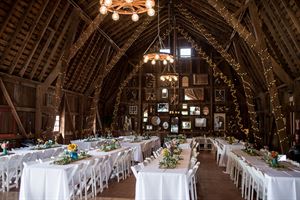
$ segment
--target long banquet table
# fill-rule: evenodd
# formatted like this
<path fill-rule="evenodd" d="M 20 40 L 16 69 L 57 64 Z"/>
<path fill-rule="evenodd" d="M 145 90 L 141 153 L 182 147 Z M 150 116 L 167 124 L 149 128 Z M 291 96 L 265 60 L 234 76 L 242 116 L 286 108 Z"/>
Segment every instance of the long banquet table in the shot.
<path fill-rule="evenodd" d="M 240 150 L 234 150 L 231 152 L 241 158 L 240 162 L 245 162 L 256 169 L 261 171 L 264 175 L 266 182 L 265 182 L 267 190 L 267 199 L 272 200 L 300 200 L 300 168 L 292 165 L 286 162 L 282 163 L 287 167 L 278 169 L 272 168 L 263 160 L 261 156 L 251 156 L 244 152 Z"/>
<path fill-rule="evenodd" d="M 160 147 L 160 138 L 156 136 L 154 136 L 149 139 L 150 140 L 143 140 L 139 142 L 137 142 L 123 141 L 120 142 L 122 147 L 132 147 L 132 148 L 136 147 L 136 151 L 134 153 L 134 160 L 140 162 L 144 161 L 143 160 L 143 149 L 144 149 L 147 142 L 149 142 L 150 143 L 147 148 L 149 148 L 148 151 L 152 149 L 156 150 L 157 149 Z"/>
<path fill-rule="evenodd" d="M 160 157 L 156 159 L 139 171 L 137 178 L 136 184 L 136 188 L 135 199 L 138 200 L 183 200 L 189 200 L 189 187 L 188 182 L 187 173 L 189 169 L 191 153 L 191 149 L 183 149 L 181 156 L 184 159 L 179 161 L 179 165 L 174 169 L 159 169 L 159 163 Z"/>
<path fill-rule="evenodd" d="M 105 139 L 98 138 L 100 139 L 92 141 L 87 141 L 86 139 L 72 140 L 71 143 L 77 144 L 78 148 L 81 150 L 87 150 L 93 148 L 94 148 L 98 145 L 103 141 L 105 141 Z"/>
<path fill-rule="evenodd" d="M 70 189 L 69 184 L 71 180 L 74 167 L 80 163 L 87 161 L 83 159 L 70 164 L 64 165 L 59 165 L 51 164 L 52 161 L 30 165 L 25 167 L 21 179 L 21 184 L 19 200 L 66 200 L 70 199 Z M 88 153 L 95 157 L 102 157 L 106 155 L 110 155 L 111 159 L 111 163 L 113 163 L 115 156 L 116 158 L 117 153 L 123 151 L 128 148 L 121 148 L 108 152 L 100 152 L 96 150 L 90 151 Z"/>
<path fill-rule="evenodd" d="M 236 149 L 240 149 L 244 148 L 243 144 L 239 143 L 237 143 L 229 144 L 226 140 L 219 138 L 214 138 L 216 139 L 210 138 L 212 142 L 217 150 L 217 154 L 219 154 L 220 152 L 219 166 L 223 166 L 224 167 L 227 165 L 228 155 L 231 151 Z"/>

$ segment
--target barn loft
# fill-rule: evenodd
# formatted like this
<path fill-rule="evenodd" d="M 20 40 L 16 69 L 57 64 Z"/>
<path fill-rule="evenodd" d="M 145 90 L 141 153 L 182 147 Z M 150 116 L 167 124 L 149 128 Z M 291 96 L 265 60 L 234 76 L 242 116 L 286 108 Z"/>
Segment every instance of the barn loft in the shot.
<path fill-rule="evenodd" d="M 300 90 L 300 1 L 293 0 L 86 0 L 1 0 L 0 5 L 0 92 L 0 190 L 4 199 L 36 200 L 49 199 L 116 199 L 120 198 L 141 200 L 172 199 L 260 199 L 297 200 L 300 195 Z M 213 187 L 220 183 L 221 192 L 215 192 Z"/>

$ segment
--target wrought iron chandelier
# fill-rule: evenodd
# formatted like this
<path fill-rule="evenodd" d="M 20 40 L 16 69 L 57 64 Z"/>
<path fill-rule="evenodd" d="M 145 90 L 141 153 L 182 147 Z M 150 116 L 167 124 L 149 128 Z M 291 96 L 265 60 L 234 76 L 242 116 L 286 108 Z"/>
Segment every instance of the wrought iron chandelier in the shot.
<path fill-rule="evenodd" d="M 154 65 L 159 61 L 163 63 L 164 65 L 168 65 L 169 63 L 173 63 L 174 61 L 173 55 L 169 54 L 171 53 L 161 52 L 162 49 L 166 49 L 164 45 L 160 36 L 160 24 L 159 5 L 159 0 L 158 1 L 158 16 L 157 35 L 144 53 L 143 59 L 144 63 L 147 63 L 149 60 L 153 66 Z M 160 50 L 157 52 L 147 52 L 158 38 Z"/>
<path fill-rule="evenodd" d="M 146 13 L 146 11 L 149 16 L 154 16 L 156 11 L 152 8 L 156 5 L 154 0 L 100 0 L 100 5 L 99 12 L 104 15 L 108 13 L 106 12 L 111 12 L 112 14 L 112 19 L 116 21 L 119 20 L 119 15 L 131 15 L 131 19 L 135 22 L 139 20 L 139 14 Z"/>
<path fill-rule="evenodd" d="M 176 73 L 175 68 L 173 64 L 169 64 L 166 66 L 165 67 L 162 72 L 162 75 L 160 76 L 160 80 L 163 81 L 175 82 L 178 81 L 178 73 Z"/>

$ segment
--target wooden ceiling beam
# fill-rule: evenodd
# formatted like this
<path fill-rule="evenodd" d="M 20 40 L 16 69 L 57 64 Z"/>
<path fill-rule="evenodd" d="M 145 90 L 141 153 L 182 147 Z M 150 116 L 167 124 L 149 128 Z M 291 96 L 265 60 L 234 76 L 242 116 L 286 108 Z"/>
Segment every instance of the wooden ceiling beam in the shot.
<path fill-rule="evenodd" d="M 290 42 L 286 36 L 286 31 L 281 28 L 284 28 L 280 25 L 278 20 L 280 17 L 275 16 L 273 12 L 274 12 L 274 9 L 271 10 L 268 3 L 265 2 L 267 1 L 262 1 L 262 3 L 265 9 L 264 15 L 266 18 L 270 17 L 271 21 L 272 21 L 274 26 L 280 37 L 280 41 L 283 41 L 283 46 L 284 44 L 287 49 L 289 54 L 290 59 L 292 58 L 297 64 L 297 61 L 299 61 L 295 52 L 297 51 L 292 47 Z M 266 16 L 266 14 L 267 12 L 268 16 Z M 290 66 L 288 67 L 294 67 L 292 66 L 294 65 Z"/>
<path fill-rule="evenodd" d="M 102 67 L 95 82 L 93 86 L 95 90 L 94 96 L 93 100 L 91 104 L 91 110 L 89 118 L 87 124 L 88 122 L 88 129 L 92 129 L 92 123 L 94 120 L 96 116 L 96 108 L 98 104 L 99 98 L 100 92 L 101 94 L 103 80 L 126 52 L 129 48 L 140 35 L 148 26 L 150 23 L 154 18 L 152 17 L 147 17 L 140 26 L 136 29 L 132 35 L 126 42 L 113 58 L 110 61 L 108 65 Z"/>
<path fill-rule="evenodd" d="M 52 60 L 57 52 L 57 50 L 62 41 L 66 34 L 70 25 L 71 24 L 73 19 L 72 15 L 70 15 L 67 20 L 63 28 L 63 29 L 55 43 L 55 44 L 51 51 L 50 56 L 48 58 L 46 63 L 42 69 L 42 70 L 38 78 L 40 82 L 41 80 L 42 82 L 45 73 L 46 71 L 50 66 L 50 64 Z M 63 53 L 63 50 L 62 51 Z"/>
<path fill-rule="evenodd" d="M 289 24 L 288 20 L 284 17 L 280 10 L 280 7 L 277 1 L 273 1 L 271 0 L 269 4 L 273 6 L 273 12 L 275 12 L 278 17 L 275 18 L 279 20 L 282 22 L 282 23 L 285 29 L 288 33 L 289 34 L 291 39 L 292 39 L 293 43 L 295 46 L 298 52 L 300 52 L 300 44 L 297 40 L 297 36 L 296 35 L 292 29 L 289 25 Z"/>
<path fill-rule="evenodd" d="M 75 69 L 70 80 L 68 82 L 65 87 L 71 89 L 71 88 L 78 77 L 78 73 L 80 73 L 81 69 L 82 63 L 84 63 L 86 59 L 88 59 L 90 51 L 91 51 L 91 47 L 95 45 L 94 40 L 95 36 L 96 38 L 96 34 L 95 31 L 88 42 L 87 41 L 84 47 L 84 51 L 82 51 L 80 55 L 80 59 L 75 63 L 74 61 L 73 65 L 75 66 Z"/>
<path fill-rule="evenodd" d="M 33 25 L 31 25 L 29 30 L 26 34 L 25 39 L 24 39 L 22 44 L 20 48 L 18 48 L 18 51 L 16 56 L 15 56 L 13 61 L 11 65 L 11 68 L 14 70 L 25 49 L 25 48 L 27 45 L 32 36 L 32 35 L 42 16 L 46 8 L 48 3 L 49 3 L 49 0 L 46 0 L 46 2 L 44 2 L 42 9 L 40 9 L 39 13 L 35 20 Z M 19 74 L 22 78 L 25 71 L 21 71 L 24 73 L 20 74 L 19 72 Z"/>
<path fill-rule="evenodd" d="M 26 62 L 20 71 L 20 74 L 24 74 L 28 67 L 42 39 L 56 11 L 59 5 L 61 0 L 57 0 L 53 7 L 53 8 L 50 13 L 45 22 L 41 28 L 42 31 L 38 37 L 38 38 L 32 48 L 31 52 L 30 52 Z"/>
<path fill-rule="evenodd" d="M 107 58 L 111 48 L 111 44 L 110 46 L 106 41 L 105 44 L 102 46 L 100 46 L 99 51 L 97 53 L 98 57 L 97 58 L 92 66 L 91 70 L 88 73 L 88 77 L 87 75 L 86 81 L 82 82 L 82 85 L 80 85 L 81 89 L 80 93 L 81 91 L 83 94 L 87 86 L 90 81 L 91 77 L 95 74 L 96 68 L 97 66 L 101 66 L 101 62 L 99 65 L 99 63 L 102 57 L 104 61 L 106 57 Z M 105 54 L 106 52 L 106 56 Z"/>
<path fill-rule="evenodd" d="M 10 51 L 11 48 L 14 43 L 15 41 L 16 43 L 16 37 L 17 35 L 20 31 L 24 23 L 26 18 L 30 11 L 35 1 L 33 0 L 31 0 L 30 3 L 26 9 L 25 13 L 22 15 L 20 20 L 18 24 L 17 25 L 16 30 L 14 30 L 14 31 L 11 37 L 10 37 L 8 45 L 6 46 L 4 51 L 1 57 L 1 58 L 0 62 L 3 66 L 4 64 L 5 59 Z M 14 68 L 10 67 L 8 71 L 11 75 L 14 70 Z"/>
<path fill-rule="evenodd" d="M 291 19 L 299 33 L 300 33 L 300 21 L 298 17 L 297 17 L 293 11 L 286 2 L 285 0 L 281 0 L 282 3 L 288 14 L 288 15 Z"/>
<path fill-rule="evenodd" d="M 44 57 L 45 54 L 49 48 L 50 43 L 53 42 L 53 38 L 55 34 L 56 33 L 57 33 L 59 26 L 61 23 L 70 5 L 71 4 L 67 4 L 62 11 L 60 16 L 57 21 L 55 26 L 54 29 L 50 29 L 50 34 L 47 38 L 47 40 L 45 44 L 44 44 L 42 49 L 31 71 L 30 75 L 30 79 L 32 79 L 34 76 L 41 62 Z M 20 75 L 22 78 L 25 72 L 25 71 L 20 71 L 19 75 Z"/>
<path fill-rule="evenodd" d="M 84 76 L 86 71 L 88 70 L 89 66 L 89 62 L 90 60 L 94 60 L 96 55 L 95 54 L 96 50 L 97 52 L 97 48 L 95 48 L 100 46 L 99 43 L 98 43 L 101 37 L 96 34 L 95 35 L 97 36 L 96 43 L 94 39 L 91 40 L 91 43 L 92 41 L 94 45 L 90 48 L 89 47 L 89 52 L 86 57 L 84 63 L 83 61 L 82 67 L 80 71 L 79 75 L 76 79 L 76 80 L 72 86 L 72 90 L 77 90 L 80 88 L 78 88 L 80 83 L 84 82 Z M 80 68 L 80 65 L 78 65 L 77 68 Z M 73 79 L 75 78 L 74 76 Z"/>
<path fill-rule="evenodd" d="M 223 3 L 218 0 L 207 0 L 219 13 L 227 22 L 232 28 L 236 29 L 239 34 L 252 49 L 259 55 L 261 60 L 266 81 L 268 90 L 270 94 L 271 100 L 272 110 L 274 114 L 277 129 L 277 133 L 279 137 L 280 143 L 280 147 L 282 152 L 287 152 L 289 145 L 289 143 L 286 131 L 286 127 L 283 120 L 282 115 L 283 117 L 281 106 L 278 95 L 276 84 L 273 73 L 274 69 L 274 64 L 272 61 L 271 55 L 268 53 L 264 37 L 261 28 L 258 23 L 259 23 L 258 13 L 256 7 L 254 11 L 255 2 L 252 1 L 249 7 L 250 14 L 257 38 L 254 37 L 242 24 L 238 23 L 236 18 L 227 10 Z M 279 67 L 280 68 L 279 64 L 277 64 Z"/>

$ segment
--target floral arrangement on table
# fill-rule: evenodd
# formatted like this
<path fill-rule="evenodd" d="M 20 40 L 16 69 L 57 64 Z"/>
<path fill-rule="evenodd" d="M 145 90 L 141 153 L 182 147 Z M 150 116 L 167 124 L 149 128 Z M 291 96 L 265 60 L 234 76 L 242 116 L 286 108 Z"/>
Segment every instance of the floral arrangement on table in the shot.
<path fill-rule="evenodd" d="M 2 155 L 8 155 L 9 141 L 5 141 L 7 142 L 3 142 L 1 145 L 2 151 Z"/>
<path fill-rule="evenodd" d="M 226 141 L 230 144 L 232 144 L 236 142 L 236 138 L 232 136 L 228 136 L 227 138 L 226 136 Z"/>
<path fill-rule="evenodd" d="M 37 139 L 37 143 L 38 143 L 37 145 L 31 148 L 31 150 L 42 150 L 52 148 L 59 147 L 62 146 L 56 143 L 51 140 L 49 140 L 43 143 L 43 140 L 39 139 Z"/>
<path fill-rule="evenodd" d="M 254 148 L 252 144 L 246 143 L 245 146 L 245 148 L 241 150 L 243 151 L 249 155 L 252 156 L 259 156 L 259 154 L 258 154 L 256 149 Z"/>
<path fill-rule="evenodd" d="M 186 136 L 182 134 L 178 134 L 180 135 L 169 135 L 163 139 L 165 140 L 163 141 L 167 142 L 175 139 L 177 140 L 179 144 L 182 144 L 187 142 Z"/>
<path fill-rule="evenodd" d="M 177 165 L 179 161 L 179 156 L 177 155 L 172 155 L 171 151 L 169 149 L 165 148 L 162 151 L 162 159 L 159 163 L 159 167 L 162 168 L 167 169 L 171 169 L 176 168 Z"/>
<path fill-rule="evenodd" d="M 151 139 L 151 136 L 149 134 L 145 134 L 142 136 L 142 140 L 147 140 Z"/>
<path fill-rule="evenodd" d="M 100 146 L 99 150 L 102 151 L 106 152 L 114 150 L 120 148 L 121 146 L 118 140 L 114 139 L 111 139 L 113 140 L 106 141 Z"/>
<path fill-rule="evenodd" d="M 90 136 L 82 141 L 87 142 L 99 141 L 99 138 L 94 136 Z"/>
<path fill-rule="evenodd" d="M 78 153 L 78 146 L 75 144 L 69 144 L 67 148 L 68 149 L 64 151 L 63 155 L 58 158 L 58 159 L 53 162 L 53 164 L 62 165 L 70 164 L 71 163 L 80 160 L 90 157 L 87 153 L 83 151 L 83 152 Z"/>
<path fill-rule="evenodd" d="M 278 155 L 279 155 L 277 151 L 272 151 L 270 152 L 266 151 L 264 155 L 264 156 L 263 160 L 264 159 L 266 163 L 268 163 L 270 167 L 275 168 L 284 168 L 284 165 L 281 165 L 278 161 Z"/>

